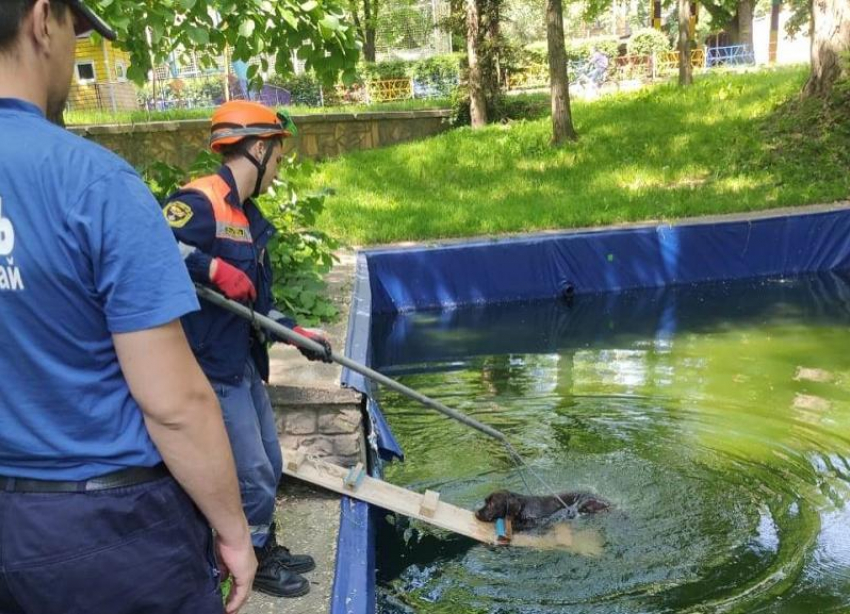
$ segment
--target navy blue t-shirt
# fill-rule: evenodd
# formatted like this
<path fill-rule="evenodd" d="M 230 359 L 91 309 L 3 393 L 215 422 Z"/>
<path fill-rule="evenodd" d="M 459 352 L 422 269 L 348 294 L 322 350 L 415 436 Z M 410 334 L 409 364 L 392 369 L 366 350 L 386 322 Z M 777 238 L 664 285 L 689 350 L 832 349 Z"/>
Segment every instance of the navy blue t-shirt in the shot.
<path fill-rule="evenodd" d="M 155 199 L 134 170 L 117 156 L 48 122 L 38 108 L 20 100 L 0 99 L 0 475 L 57 480 L 82 480 L 130 466 L 152 466 L 162 460 L 147 433 L 140 408 L 131 395 L 117 359 L 111 334 L 139 331 L 161 326 L 199 308 L 197 299 L 176 244 Z"/>

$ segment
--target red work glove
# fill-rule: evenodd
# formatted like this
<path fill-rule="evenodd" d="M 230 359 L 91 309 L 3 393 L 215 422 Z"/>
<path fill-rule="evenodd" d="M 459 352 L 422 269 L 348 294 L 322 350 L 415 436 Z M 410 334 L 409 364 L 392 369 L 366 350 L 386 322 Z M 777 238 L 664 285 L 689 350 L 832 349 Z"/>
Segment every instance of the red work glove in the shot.
<path fill-rule="evenodd" d="M 238 301 L 245 302 L 256 300 L 257 295 L 256 290 L 252 282 L 246 274 L 238 268 L 219 258 L 214 258 L 211 264 L 210 271 L 210 279 L 222 292 L 227 298 Z"/>
<path fill-rule="evenodd" d="M 299 351 L 310 361 L 315 361 L 320 360 L 326 363 L 332 363 L 332 349 L 330 343 L 321 331 L 313 329 L 305 329 L 299 326 L 295 326 L 291 330 L 319 344 L 324 348 L 324 352 L 316 352 L 312 350 L 298 346 Z"/>

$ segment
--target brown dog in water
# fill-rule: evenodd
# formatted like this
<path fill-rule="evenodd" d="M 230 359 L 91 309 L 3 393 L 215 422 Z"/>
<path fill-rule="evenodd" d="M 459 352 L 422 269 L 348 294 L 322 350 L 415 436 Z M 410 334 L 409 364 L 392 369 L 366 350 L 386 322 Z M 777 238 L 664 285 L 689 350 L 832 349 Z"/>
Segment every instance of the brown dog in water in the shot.
<path fill-rule="evenodd" d="M 514 529 L 519 530 L 531 529 L 547 519 L 573 519 L 579 514 L 593 514 L 609 510 L 609 503 L 590 494 L 578 492 L 559 493 L 560 502 L 555 496 L 527 496 L 507 491 L 495 491 L 487 497 L 483 507 L 476 511 L 475 516 L 479 521 L 492 522 L 499 518 L 511 518 Z M 566 509 L 561 501 L 567 505 Z"/>

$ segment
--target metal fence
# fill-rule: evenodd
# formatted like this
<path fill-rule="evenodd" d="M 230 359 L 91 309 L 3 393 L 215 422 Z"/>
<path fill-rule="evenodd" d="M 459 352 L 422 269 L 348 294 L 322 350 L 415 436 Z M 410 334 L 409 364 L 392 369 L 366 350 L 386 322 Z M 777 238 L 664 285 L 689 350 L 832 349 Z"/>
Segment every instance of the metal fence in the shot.
<path fill-rule="evenodd" d="M 668 51 L 649 55 L 626 55 L 613 58 L 609 65 L 606 76 L 607 81 L 618 83 L 629 81 L 650 81 L 668 77 L 676 72 L 679 66 L 679 51 Z M 708 70 L 714 68 L 753 65 L 755 62 L 752 48 L 746 45 L 700 48 L 691 51 L 691 66 L 697 70 Z M 536 89 L 549 87 L 549 75 L 547 66 L 533 66 L 523 71 L 506 75 L 506 86 L 508 90 Z M 588 66 L 586 62 L 569 62 L 568 75 L 572 83 L 580 75 L 587 72 Z"/>
<path fill-rule="evenodd" d="M 753 49 L 748 45 L 734 45 L 736 46 L 712 47 L 707 49 L 705 61 L 705 66 L 708 68 L 720 66 L 730 66 L 755 65 L 755 57 Z"/>
<path fill-rule="evenodd" d="M 223 73 L 205 76 L 158 79 L 140 88 L 129 82 L 76 84 L 71 89 L 66 108 L 70 111 L 103 116 L 104 121 L 108 121 L 108 115 L 124 111 L 152 112 L 188 109 L 212 109 L 228 99 L 254 100 L 273 107 L 294 105 L 311 106 L 342 106 L 350 104 L 376 104 L 398 101 L 446 97 L 458 86 L 458 78 L 441 81 L 409 79 L 368 80 L 350 87 L 325 87 L 317 82 L 311 84 L 309 95 L 305 96 L 303 84 L 293 91 L 279 85 L 266 84 L 260 89 L 250 87 L 248 82 L 230 74 L 226 84 Z"/>
<path fill-rule="evenodd" d="M 206 109 L 215 107 L 227 99 L 251 99 L 270 106 L 288 106 L 294 104 L 313 106 L 343 106 L 349 104 L 369 104 L 450 96 L 459 83 L 457 78 L 435 81 L 407 78 L 364 81 L 350 87 L 324 87 L 314 81 L 309 86 L 316 91 L 305 97 L 303 84 L 292 90 L 268 83 L 260 89 L 250 88 L 248 82 L 232 73 L 217 72 L 193 65 L 181 68 L 176 77 L 162 66 L 157 70 L 154 81 L 140 88 L 127 81 L 102 83 L 75 83 L 71 89 L 67 105 L 68 110 L 100 113 L 106 115 L 123 111 L 163 111 L 177 109 Z M 618 83 L 629 81 L 649 81 L 672 75 L 678 68 L 679 54 L 676 50 L 644 56 L 629 55 L 612 58 L 605 80 Z M 753 65 L 755 60 L 752 48 L 745 45 L 698 48 L 691 53 L 691 65 L 698 70 Z M 532 66 L 526 70 L 506 75 L 505 84 L 509 91 L 549 87 L 548 66 Z M 568 68 L 573 83 L 587 68 L 585 64 L 572 62 Z"/>
<path fill-rule="evenodd" d="M 68 110 L 77 111 L 95 111 L 114 112 L 138 109 L 137 88 L 131 83 L 124 81 L 122 82 L 90 83 L 74 83 L 70 89 L 66 106 Z"/>

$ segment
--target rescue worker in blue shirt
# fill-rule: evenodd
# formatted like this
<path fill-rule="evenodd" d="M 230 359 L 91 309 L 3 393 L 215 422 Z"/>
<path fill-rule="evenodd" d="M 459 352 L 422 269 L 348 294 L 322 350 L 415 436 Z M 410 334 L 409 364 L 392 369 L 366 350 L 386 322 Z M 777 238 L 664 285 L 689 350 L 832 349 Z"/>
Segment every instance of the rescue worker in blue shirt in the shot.
<path fill-rule="evenodd" d="M 223 164 L 216 174 L 193 181 L 170 196 L 162 210 L 175 235 L 191 278 L 224 294 L 228 298 L 251 305 L 256 312 L 267 316 L 324 346 L 321 355 L 299 347 L 307 359 L 330 361 L 331 348 L 322 331 L 302 328 L 275 309 L 268 244 L 275 231 L 252 200 L 269 189 L 283 156 L 282 139 L 296 132 L 291 119 L 257 102 L 231 101 L 220 106 L 213 114 L 211 129 L 211 149 L 223 156 Z M 273 410 L 264 384 L 270 372 L 266 337 L 246 320 L 230 312 L 202 301 L 202 311 L 185 316 L 182 322 L 195 355 L 219 397 L 236 463 L 244 506 L 259 564 L 254 583 L 255 590 L 280 597 L 297 597 L 309 592 L 309 582 L 299 574 L 314 570 L 315 564 L 310 555 L 295 555 L 276 543 L 274 516 L 277 488 L 282 472 L 282 459 Z"/>
<path fill-rule="evenodd" d="M 0 384 L 0 612 L 27 614 L 139 614 L 146 611 L 174 614 L 223 614 L 216 556 L 232 578 L 227 614 L 235 614 L 249 596 L 257 563 L 241 502 L 235 467 L 217 398 L 189 348 L 179 318 L 198 308 L 197 297 L 157 202 L 134 170 L 114 154 L 47 121 L 61 115 L 70 88 L 77 37 L 88 37 L 94 29 L 109 40 L 116 34 L 80 0 L 3 0 L 0 4 Z"/>

